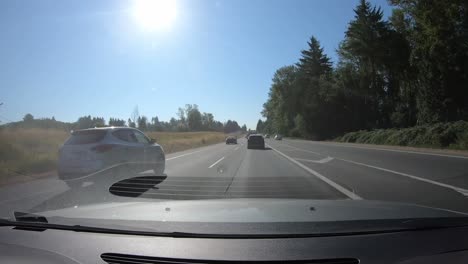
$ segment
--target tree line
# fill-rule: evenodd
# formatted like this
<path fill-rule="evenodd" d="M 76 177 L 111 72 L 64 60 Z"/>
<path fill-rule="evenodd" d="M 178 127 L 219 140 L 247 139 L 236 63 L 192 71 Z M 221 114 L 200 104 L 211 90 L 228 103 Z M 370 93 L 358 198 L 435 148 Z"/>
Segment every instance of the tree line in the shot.
<path fill-rule="evenodd" d="M 71 123 L 56 121 L 54 117 L 48 118 L 35 119 L 32 114 L 26 114 L 22 121 L 9 123 L 1 127 L 20 128 L 40 128 L 51 129 L 49 128 L 68 130 L 80 129 L 109 126 L 127 126 L 137 128 L 143 131 L 159 131 L 178 132 L 201 131 L 215 131 L 219 132 L 230 133 L 239 131 L 246 132 L 248 127 L 244 124 L 241 128 L 237 122 L 233 120 L 229 120 L 223 123 L 214 119 L 213 113 L 200 112 L 198 105 L 194 104 L 188 104 L 183 108 L 179 108 L 177 114 L 177 118 L 172 118 L 168 121 L 160 121 L 157 116 L 149 118 L 139 113 L 136 106 L 128 120 L 111 117 L 108 122 L 102 117 L 93 117 L 90 115 L 80 117 L 76 122 Z"/>
<path fill-rule="evenodd" d="M 335 66 L 325 52 L 318 39 L 312 36 L 306 50 L 301 51 L 301 57 L 297 63 L 278 69 L 274 74 L 267 101 L 263 106 L 262 116 L 266 119 L 257 123 L 257 131 L 318 139 L 332 138 L 351 131 L 385 128 L 398 128 L 468 119 L 468 2 L 463 0 L 389 0 L 393 8 L 392 15 L 385 21 L 381 7 L 373 6 L 367 1 L 362 0 L 354 10 L 355 16 L 349 23 L 344 38 L 337 49 L 339 59 Z"/>

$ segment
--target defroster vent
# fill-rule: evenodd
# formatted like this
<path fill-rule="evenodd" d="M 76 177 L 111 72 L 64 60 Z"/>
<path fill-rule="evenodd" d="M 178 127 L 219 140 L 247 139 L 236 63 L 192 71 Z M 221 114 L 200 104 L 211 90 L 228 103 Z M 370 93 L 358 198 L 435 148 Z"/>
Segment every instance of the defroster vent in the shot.
<path fill-rule="evenodd" d="M 168 258 L 152 257 L 148 256 L 132 255 L 112 253 L 105 253 L 100 256 L 104 261 L 110 264 L 225 264 L 239 264 L 243 263 L 252 264 L 277 264 L 281 263 L 292 264 L 358 264 L 359 260 L 352 258 L 329 259 L 307 260 L 296 260 L 290 261 L 287 260 L 283 261 L 279 260 L 271 261 L 248 261 L 240 260 L 236 261 L 230 260 L 204 260 L 186 259 Z"/>

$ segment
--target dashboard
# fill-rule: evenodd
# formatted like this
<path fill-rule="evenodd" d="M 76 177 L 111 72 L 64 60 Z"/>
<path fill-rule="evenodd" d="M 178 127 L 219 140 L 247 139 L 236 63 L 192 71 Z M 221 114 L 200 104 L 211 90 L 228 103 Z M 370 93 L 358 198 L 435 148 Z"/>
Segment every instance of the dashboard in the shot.
<path fill-rule="evenodd" d="M 371 263 L 397 263 L 406 264 L 439 263 L 464 264 L 468 263 L 468 227 L 462 227 L 417 231 L 404 231 L 375 234 L 319 237 L 250 239 L 188 238 L 123 235 L 79 232 L 60 230 L 27 230 L 6 226 L 0 228 L 0 263 L 150 263 L 323 263 L 332 264 Z"/>

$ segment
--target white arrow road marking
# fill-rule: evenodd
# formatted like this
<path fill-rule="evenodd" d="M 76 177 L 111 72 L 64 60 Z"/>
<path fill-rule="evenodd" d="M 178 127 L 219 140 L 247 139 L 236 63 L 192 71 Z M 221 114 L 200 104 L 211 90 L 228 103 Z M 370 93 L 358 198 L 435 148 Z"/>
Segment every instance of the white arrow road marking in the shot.
<path fill-rule="evenodd" d="M 356 200 L 361 200 L 364 198 L 362 198 L 356 194 L 350 191 L 338 184 L 334 182 L 326 177 L 315 171 L 306 166 L 274 148 L 269 145 L 266 145 L 276 152 L 290 161 L 318 178 L 334 188 L 338 191 L 340 192 L 351 199 Z"/>

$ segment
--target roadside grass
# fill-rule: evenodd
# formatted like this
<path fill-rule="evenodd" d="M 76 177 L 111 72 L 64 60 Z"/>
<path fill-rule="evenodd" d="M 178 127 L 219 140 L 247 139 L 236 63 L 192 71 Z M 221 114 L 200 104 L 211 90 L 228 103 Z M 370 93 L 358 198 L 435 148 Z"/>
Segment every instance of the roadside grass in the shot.
<path fill-rule="evenodd" d="M 468 121 L 456 121 L 458 122 L 446 123 L 439 123 L 431 125 L 418 126 L 400 129 L 380 129 L 369 131 L 364 131 L 364 130 L 348 133 L 334 140 L 340 142 L 386 145 L 432 148 L 443 149 L 468 150 Z"/>
<path fill-rule="evenodd" d="M 56 129 L 41 129 L 37 128 L 25 129 L 5 129 L 0 129 L 0 182 L 9 181 L 9 178 L 16 176 L 21 177 L 33 175 L 55 170 L 58 154 L 58 149 L 69 136 L 69 132 Z M 223 142 L 226 134 L 218 132 L 147 132 L 148 136 L 155 139 L 164 149 L 166 154 L 216 143 Z"/>
<path fill-rule="evenodd" d="M 0 178 L 7 177 L 14 175 L 27 175 L 33 173 L 38 173 L 48 171 L 55 169 L 59 146 L 65 141 L 68 136 L 68 132 L 54 129 L 44 129 L 32 128 L 30 129 L 4 129 L 0 130 Z"/>
<path fill-rule="evenodd" d="M 224 133 L 216 132 L 148 132 L 147 135 L 152 138 L 156 139 L 156 142 L 162 146 L 166 154 L 203 146 L 223 142 L 226 136 Z"/>

